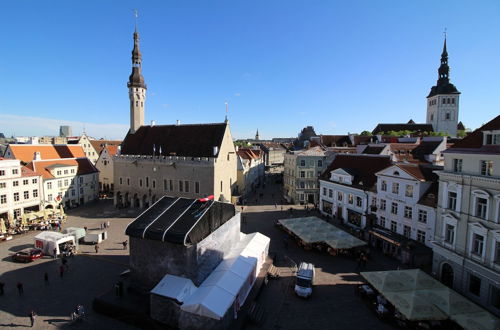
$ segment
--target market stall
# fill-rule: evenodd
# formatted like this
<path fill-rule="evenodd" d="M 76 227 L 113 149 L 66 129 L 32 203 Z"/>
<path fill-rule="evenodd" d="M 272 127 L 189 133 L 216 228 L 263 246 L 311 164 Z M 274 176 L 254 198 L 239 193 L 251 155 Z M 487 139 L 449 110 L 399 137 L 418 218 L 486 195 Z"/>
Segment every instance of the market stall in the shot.
<path fill-rule="evenodd" d="M 41 249 L 44 255 L 54 255 L 54 250 L 57 255 L 68 252 L 75 246 L 75 238 L 73 235 L 63 234 L 58 232 L 44 231 L 39 234 L 34 238 L 35 242 L 35 247 Z"/>
<path fill-rule="evenodd" d="M 338 228 L 331 224 L 316 217 L 307 217 L 305 218 L 300 218 L 284 219 L 278 220 L 278 224 L 281 225 L 286 232 L 297 238 L 299 245 L 303 246 L 307 249 L 319 244 L 327 246 L 329 251 L 333 254 L 336 254 L 336 251 L 350 249 L 367 245 L 367 243 Z"/>
<path fill-rule="evenodd" d="M 377 310 L 392 309 L 387 307 L 389 302 L 395 310 L 400 321 L 407 322 L 449 322 L 453 321 L 465 329 L 480 329 L 489 330 L 498 329 L 499 323 L 498 319 L 480 307 L 428 275 L 419 269 L 402 270 L 367 272 L 360 273 L 379 294 L 377 298 Z"/>

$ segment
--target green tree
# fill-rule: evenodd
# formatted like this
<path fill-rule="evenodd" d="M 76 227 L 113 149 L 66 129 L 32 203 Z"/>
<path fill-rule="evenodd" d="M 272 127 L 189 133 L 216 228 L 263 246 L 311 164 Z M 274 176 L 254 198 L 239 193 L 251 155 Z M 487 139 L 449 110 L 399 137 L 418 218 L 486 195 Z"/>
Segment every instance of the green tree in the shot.
<path fill-rule="evenodd" d="M 366 131 L 362 131 L 360 135 L 363 136 L 370 136 L 373 134 L 371 132 L 364 130 Z"/>

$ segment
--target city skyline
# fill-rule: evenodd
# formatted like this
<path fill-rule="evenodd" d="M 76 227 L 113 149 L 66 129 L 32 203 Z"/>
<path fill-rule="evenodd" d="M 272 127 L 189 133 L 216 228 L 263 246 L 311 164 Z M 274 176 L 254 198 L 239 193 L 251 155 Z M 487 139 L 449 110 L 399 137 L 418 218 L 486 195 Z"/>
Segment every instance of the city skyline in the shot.
<path fill-rule="evenodd" d="M 138 29 L 140 34 L 144 78 L 148 86 L 145 110 L 145 125 L 154 120 L 159 124 L 223 122 L 225 115 L 225 102 L 229 102 L 229 118 L 234 138 L 252 138 L 257 128 L 262 138 L 295 136 L 305 126 L 313 125 L 318 134 L 341 134 L 371 130 L 379 123 L 406 122 L 410 119 L 425 123 L 426 97 L 436 80 L 445 27 L 448 32 L 448 49 L 452 83 L 462 92 L 459 119 L 469 128 L 477 128 L 497 114 L 496 81 L 500 69 L 493 65 L 500 49 L 495 31 L 499 26 L 495 19 L 500 5 L 492 1 L 481 3 L 481 7 L 463 3 L 457 6 L 452 2 L 431 3 L 405 4 L 386 2 L 380 6 L 363 1 L 344 5 L 319 2 L 307 5 L 299 2 L 236 4 L 221 1 L 210 4 L 193 2 L 149 3 L 139 7 Z M 5 24 L 9 27 L 4 64 L 0 72 L 5 78 L 0 93 L 0 124 L 5 135 L 57 135 L 59 125 L 71 125 L 76 136 L 84 130 L 92 137 L 122 139 L 129 128 L 129 103 L 126 82 L 131 69 L 130 57 L 133 41 L 135 3 L 129 1 L 114 5 L 92 1 L 83 3 L 55 2 L 50 8 L 38 3 L 30 3 L 29 11 L 23 10 L 23 2 L 9 3 Z"/>

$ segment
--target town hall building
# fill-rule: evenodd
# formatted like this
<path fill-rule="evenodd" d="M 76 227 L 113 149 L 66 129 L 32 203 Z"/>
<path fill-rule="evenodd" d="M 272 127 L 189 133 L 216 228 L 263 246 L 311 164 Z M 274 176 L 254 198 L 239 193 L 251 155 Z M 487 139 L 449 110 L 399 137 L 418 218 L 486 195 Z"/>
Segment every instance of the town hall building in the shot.
<path fill-rule="evenodd" d="M 144 125 L 144 113 L 147 87 L 142 72 L 142 58 L 139 48 L 139 34 L 136 29 L 134 33 L 134 47 L 132 53 L 132 71 L 128 84 L 130 104 L 130 129 L 114 159 L 114 170 L 115 206 L 148 207 L 164 195 L 191 198 L 198 198 L 214 195 L 214 199 L 221 201 L 230 201 L 236 188 L 237 174 L 237 157 L 228 121 L 220 123 L 176 125 Z"/>

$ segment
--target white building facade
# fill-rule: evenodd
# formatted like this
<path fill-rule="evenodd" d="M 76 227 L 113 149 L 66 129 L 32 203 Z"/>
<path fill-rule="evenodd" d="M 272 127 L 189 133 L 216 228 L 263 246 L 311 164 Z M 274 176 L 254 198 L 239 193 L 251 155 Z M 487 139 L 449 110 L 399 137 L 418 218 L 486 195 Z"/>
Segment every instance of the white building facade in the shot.
<path fill-rule="evenodd" d="M 439 198 L 434 246 L 433 272 L 446 284 L 500 316 L 500 115 L 445 151 L 445 166 L 443 171 L 439 173 Z"/>
<path fill-rule="evenodd" d="M 14 219 L 19 219 L 27 210 L 38 211 L 41 203 L 41 177 L 27 168 L 22 166 L 19 160 L 5 159 L 0 159 L 0 218 L 11 221 Z"/>
<path fill-rule="evenodd" d="M 437 178 L 431 171 L 439 169 L 427 167 L 420 165 L 396 164 L 377 173 L 377 178 L 376 205 L 377 224 L 381 227 L 414 240 L 431 247 L 434 238 L 434 234 L 436 211 L 436 206 L 431 200 L 436 198 L 437 191 L 430 191 L 431 187 L 437 187 Z"/>

